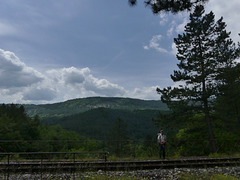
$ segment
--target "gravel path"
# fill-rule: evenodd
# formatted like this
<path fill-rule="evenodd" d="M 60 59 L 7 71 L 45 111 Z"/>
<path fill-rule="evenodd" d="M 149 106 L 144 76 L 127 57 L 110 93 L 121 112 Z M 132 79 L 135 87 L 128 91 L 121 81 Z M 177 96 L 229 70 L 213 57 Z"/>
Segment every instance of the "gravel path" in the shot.
<path fill-rule="evenodd" d="M 4 175 L 0 173 L 0 179 L 5 180 L 42 180 L 73 180 L 90 179 L 94 179 L 94 177 L 102 177 L 100 176 L 106 177 L 106 175 L 108 179 L 124 177 L 129 177 L 133 179 L 156 179 L 175 180 L 179 180 L 180 178 L 179 179 L 180 174 L 194 174 L 198 176 L 198 177 L 202 177 L 207 174 L 212 175 L 210 174 L 215 174 L 230 175 L 238 179 L 240 179 L 240 167 L 216 167 L 214 168 L 202 168 L 196 169 L 186 168 L 164 169 L 143 170 L 129 171 L 109 171 L 105 172 L 100 170 L 96 172 L 85 172 L 83 173 L 79 172 L 72 174 L 67 173 L 61 174 L 10 174 L 8 177 L 6 174 Z"/>

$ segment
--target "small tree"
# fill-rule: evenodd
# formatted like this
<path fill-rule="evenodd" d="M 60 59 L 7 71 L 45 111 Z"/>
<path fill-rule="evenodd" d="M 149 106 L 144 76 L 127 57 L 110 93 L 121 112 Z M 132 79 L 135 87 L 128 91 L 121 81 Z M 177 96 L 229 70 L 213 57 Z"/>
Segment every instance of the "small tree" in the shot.
<path fill-rule="evenodd" d="M 109 144 L 110 150 L 112 147 L 112 151 L 118 156 L 122 156 L 124 153 L 125 155 L 130 152 L 128 152 L 129 138 L 127 128 L 127 123 L 123 120 L 121 118 L 117 118 L 115 121 L 115 122 L 109 135 Z"/>
<path fill-rule="evenodd" d="M 216 152 L 216 147 L 210 113 L 213 106 L 212 102 L 216 97 L 219 92 L 218 83 L 220 82 L 217 78 L 221 71 L 223 69 L 234 61 L 236 57 L 237 48 L 229 36 L 231 33 L 227 33 L 225 29 L 226 26 L 221 17 L 215 24 L 214 12 L 204 15 L 204 6 L 196 6 L 194 12 L 190 14 L 190 22 L 185 27 L 185 31 L 186 32 L 174 39 L 178 51 L 177 58 L 180 61 L 178 65 L 179 70 L 174 71 L 174 74 L 170 76 L 174 82 L 178 82 L 181 84 L 174 88 L 169 87 L 162 89 L 157 88 L 157 91 L 161 96 L 162 101 L 167 103 L 172 110 L 175 111 L 180 108 L 184 111 L 181 112 L 203 113 L 205 117 L 211 150 L 212 152 Z"/>

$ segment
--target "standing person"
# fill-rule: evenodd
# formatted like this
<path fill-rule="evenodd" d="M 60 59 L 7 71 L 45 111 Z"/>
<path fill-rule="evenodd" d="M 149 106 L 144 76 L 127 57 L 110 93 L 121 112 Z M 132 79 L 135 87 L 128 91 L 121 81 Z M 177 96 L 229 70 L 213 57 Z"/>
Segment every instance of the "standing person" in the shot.
<path fill-rule="evenodd" d="M 158 132 L 158 137 L 157 137 L 159 148 L 159 156 L 161 159 L 161 154 L 163 154 L 163 159 L 165 159 L 165 145 L 167 141 L 166 140 L 166 135 L 164 135 L 164 131 L 162 129 L 159 134 Z"/>

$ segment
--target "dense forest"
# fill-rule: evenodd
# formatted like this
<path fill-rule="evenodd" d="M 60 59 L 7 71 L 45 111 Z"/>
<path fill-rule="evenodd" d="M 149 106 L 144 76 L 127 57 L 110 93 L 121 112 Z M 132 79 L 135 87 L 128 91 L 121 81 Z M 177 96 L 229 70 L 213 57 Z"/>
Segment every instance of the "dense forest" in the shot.
<path fill-rule="evenodd" d="M 82 138 L 76 133 L 65 130 L 59 126 L 48 126 L 41 123 L 39 117 L 36 115 L 35 117 L 31 118 L 27 115 L 23 106 L 13 105 L 15 104 L 7 105 L 0 105 L 0 135 L 1 133 L 0 140 L 0 144 L 1 152 L 18 152 L 41 151 L 57 151 L 66 150 L 66 145 L 60 146 L 50 142 L 61 140 L 82 140 Z M 74 146 L 69 146 L 67 149 L 76 147 Z"/>
<path fill-rule="evenodd" d="M 82 136 L 88 137 L 100 140 L 105 139 L 111 136 L 111 130 L 116 122 L 119 118 L 126 122 L 127 126 L 127 130 L 129 135 L 129 138 L 135 140 L 142 140 L 148 135 L 154 137 L 159 130 L 152 120 L 158 116 L 158 110 L 133 110 L 133 111 L 121 109 L 101 108 L 97 108 L 95 109 L 89 110 L 85 112 L 59 118 L 47 118 L 43 120 L 43 123 L 53 125 L 58 124 L 65 129 L 73 130 Z"/>
<path fill-rule="evenodd" d="M 86 111 L 83 115 L 79 114 L 68 116 L 58 119 L 53 119 L 47 123 L 53 124 L 55 125 L 50 125 L 41 121 L 38 115 L 31 117 L 27 114 L 23 105 L 4 105 L 0 105 L 0 131 L 1 135 L 0 140 L 0 144 L 1 152 L 40 152 L 73 151 L 107 151 L 111 153 L 111 155 L 123 156 L 139 156 L 149 152 L 145 151 L 144 149 L 149 148 L 149 143 L 145 143 L 152 140 L 151 135 L 145 135 L 145 137 L 140 133 L 145 129 L 147 133 L 151 134 L 152 132 L 156 133 L 157 129 L 149 117 L 156 115 L 157 112 L 153 110 L 149 111 L 143 110 L 130 111 L 124 110 L 111 110 L 104 108 L 97 108 L 92 111 Z M 104 120 L 107 116 L 117 119 L 111 119 Z M 156 154 L 156 149 L 154 144 L 155 151 L 151 155 Z M 136 118 L 139 118 L 137 123 L 135 122 Z M 130 120 L 132 116 L 135 120 Z M 145 121 L 144 119 L 149 119 L 149 121 Z M 78 117 L 80 121 L 77 121 Z M 126 119 L 121 119 L 127 117 Z"/>

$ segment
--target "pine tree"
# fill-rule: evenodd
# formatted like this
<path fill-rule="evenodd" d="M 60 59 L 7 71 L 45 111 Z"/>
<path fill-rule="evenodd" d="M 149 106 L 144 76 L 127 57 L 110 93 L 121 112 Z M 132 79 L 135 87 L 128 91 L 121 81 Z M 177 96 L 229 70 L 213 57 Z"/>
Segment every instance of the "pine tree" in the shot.
<path fill-rule="evenodd" d="M 173 88 L 170 87 L 162 89 L 156 89 L 161 96 L 162 101 L 168 103 L 171 109 L 171 103 L 174 99 L 179 104 L 181 104 L 181 108 L 185 107 L 185 111 L 188 110 L 194 111 L 200 113 L 204 113 L 209 135 L 209 140 L 212 152 L 216 152 L 216 147 L 210 113 L 213 106 L 213 101 L 219 92 L 218 84 L 220 82 L 217 78 L 221 72 L 227 65 L 232 64 L 237 55 L 235 45 L 229 37 L 230 33 L 227 33 L 225 29 L 226 25 L 222 22 L 222 18 L 215 22 L 214 12 L 204 15 L 204 7 L 200 5 L 195 8 L 194 12 L 190 14 L 190 22 L 185 27 L 185 33 L 179 35 L 174 40 L 178 51 L 177 58 L 180 62 L 178 64 L 179 70 L 175 70 L 173 75 L 171 75 L 172 80 L 181 84 L 177 87 Z"/>
<path fill-rule="evenodd" d="M 207 2 L 209 0 L 146 0 L 145 2 L 146 6 L 150 6 L 154 14 L 157 14 L 163 11 L 168 12 L 176 13 L 187 10 L 189 11 L 195 6 L 200 3 L 203 4 Z M 138 0 L 128 0 L 128 1 L 131 6 L 136 5 L 137 1 Z"/>

